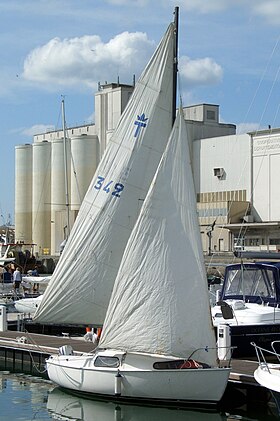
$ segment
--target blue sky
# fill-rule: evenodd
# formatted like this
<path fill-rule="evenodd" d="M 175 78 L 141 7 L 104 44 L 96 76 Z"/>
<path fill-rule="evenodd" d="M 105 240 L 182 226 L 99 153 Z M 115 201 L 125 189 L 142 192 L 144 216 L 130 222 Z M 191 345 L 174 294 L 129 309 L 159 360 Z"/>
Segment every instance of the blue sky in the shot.
<path fill-rule="evenodd" d="M 280 128 L 279 98 L 280 0 L 176 0 L 0 0 L 0 104 L 1 194 L 0 198 L 1 224 L 8 219 L 8 214 L 14 215 L 14 158 L 16 145 L 32 142 L 32 134 L 42 133 L 48 128 L 61 128 L 60 107 L 61 95 L 65 95 L 66 105 L 66 121 L 68 127 L 94 121 L 94 96 L 98 82 L 116 82 L 119 75 L 121 83 L 131 83 L 134 75 L 139 75 L 172 18 L 175 5 L 180 6 L 179 53 L 180 87 L 184 105 L 199 103 L 212 103 L 220 105 L 220 118 L 222 122 L 237 124 L 239 133 L 270 126 Z"/>

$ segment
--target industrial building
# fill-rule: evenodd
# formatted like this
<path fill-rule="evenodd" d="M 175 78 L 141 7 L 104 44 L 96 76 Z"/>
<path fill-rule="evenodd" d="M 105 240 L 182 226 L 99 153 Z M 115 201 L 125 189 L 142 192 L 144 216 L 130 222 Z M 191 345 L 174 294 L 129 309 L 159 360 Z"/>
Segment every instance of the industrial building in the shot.
<path fill-rule="evenodd" d="M 279 225 L 280 211 L 277 192 L 280 167 L 280 130 L 270 130 L 236 136 L 236 127 L 232 124 L 219 123 L 219 106 L 211 104 L 200 104 L 183 108 L 188 131 L 197 199 L 198 212 L 204 249 L 206 253 L 229 251 L 235 248 L 242 248 L 262 250 L 278 250 L 280 243 Z M 52 131 L 34 136 L 32 143 L 16 146 L 15 225 L 15 241 L 22 243 L 33 243 L 36 252 L 40 255 L 59 255 L 61 244 L 66 236 L 66 232 L 73 224 L 84 196 L 108 141 L 133 90 L 133 86 L 114 83 L 100 86 L 95 96 L 95 123 L 67 129 L 66 139 L 63 130 Z"/>

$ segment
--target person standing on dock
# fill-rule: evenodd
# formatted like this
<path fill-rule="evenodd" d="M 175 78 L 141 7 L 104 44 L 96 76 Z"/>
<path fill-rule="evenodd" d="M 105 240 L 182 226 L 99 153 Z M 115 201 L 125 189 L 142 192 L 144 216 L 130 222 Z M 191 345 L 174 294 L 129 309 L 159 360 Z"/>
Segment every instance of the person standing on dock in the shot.
<path fill-rule="evenodd" d="M 19 292 L 20 284 L 21 286 L 22 276 L 20 270 L 20 269 L 21 268 L 17 267 L 13 274 L 14 288 L 17 295 Z"/>
<path fill-rule="evenodd" d="M 32 276 L 39 277 L 39 275 L 38 270 L 36 264 L 34 268 L 32 271 Z M 33 288 L 33 293 L 38 293 L 39 291 L 39 283 L 34 283 Z"/>
<path fill-rule="evenodd" d="M 0 265 L 0 279 L 2 283 L 4 280 L 4 270 L 5 272 L 4 266 Z"/>

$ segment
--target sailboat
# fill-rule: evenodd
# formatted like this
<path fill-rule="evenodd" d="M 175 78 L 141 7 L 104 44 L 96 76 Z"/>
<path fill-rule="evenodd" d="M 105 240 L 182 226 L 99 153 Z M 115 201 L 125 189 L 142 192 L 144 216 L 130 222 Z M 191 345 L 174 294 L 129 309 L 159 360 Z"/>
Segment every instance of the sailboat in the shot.
<path fill-rule="evenodd" d="M 166 145 L 174 121 L 175 75 L 174 68 L 176 64 L 176 40 L 175 25 L 171 24 L 135 86 L 133 93 L 110 140 L 86 194 L 59 261 L 52 276 L 46 292 L 35 315 L 35 320 L 40 323 L 46 323 L 102 326 L 104 321 L 113 286 L 124 250 Z"/>
<path fill-rule="evenodd" d="M 46 361 L 49 378 L 62 387 L 91 396 L 121 400 L 173 404 L 184 403 L 215 404 L 220 400 L 226 387 L 230 368 L 219 366 L 215 335 L 211 317 L 207 283 L 196 206 L 196 202 L 185 122 L 182 108 L 180 108 L 172 129 L 169 133 L 167 145 L 162 155 L 137 219 L 128 240 L 119 265 L 104 322 L 99 345 L 92 353 L 77 356 L 69 346 L 62 347 L 58 355 L 51 355 Z M 171 23 L 147 69 L 158 80 L 158 62 L 168 64 L 166 50 L 174 36 L 175 23 Z M 51 312 L 53 302 L 49 284 L 45 295 L 51 295 L 50 301 L 46 296 L 46 309 L 38 313 Z M 166 114 L 165 110 L 157 107 L 150 119 L 159 122 L 161 113 Z M 114 234 L 111 228 L 113 218 L 109 207 L 102 210 L 108 213 L 107 230 Z M 98 237 L 93 246 L 97 257 L 103 243 Z M 147 90 L 146 102 L 153 102 L 152 95 L 158 95 L 157 90 Z M 137 111 L 132 100 L 126 113 L 132 123 L 131 113 Z M 139 175 L 146 169 L 133 169 L 139 162 L 135 161 L 130 169 Z M 172 72 L 170 72 L 166 83 L 172 85 Z M 75 247 L 69 237 L 66 247 Z M 141 113 L 141 123 L 146 124 L 146 118 Z"/>
<path fill-rule="evenodd" d="M 66 219 L 65 234 L 64 245 L 68 238 L 70 230 L 70 206 L 69 202 L 68 181 L 67 151 L 66 119 L 65 116 L 65 101 L 63 96 L 61 103 L 62 122 L 63 138 L 63 150 L 64 172 L 65 203 L 66 211 Z M 36 311 L 43 299 L 43 294 L 40 294 L 39 296 L 24 298 L 17 300 L 14 304 L 15 308 L 17 312 L 31 315 Z M 32 276 L 28 275 L 28 276 L 22 278 L 22 281 L 28 284 L 37 284 L 37 286 L 41 283 L 48 284 L 51 279 L 51 276 L 44 277 Z"/>
<path fill-rule="evenodd" d="M 168 144 L 127 245 L 114 286 L 98 347 L 94 353 L 81 356 L 69 355 L 53 355 L 46 361 L 48 373 L 51 380 L 63 387 L 88 394 L 99 395 L 127 400 L 177 402 L 214 403 L 220 400 L 226 387 L 230 368 L 222 368 L 218 366 L 215 336 L 211 320 L 209 299 L 197 215 L 191 167 L 186 139 L 186 128 L 182 110 L 180 109 L 172 130 Z"/>

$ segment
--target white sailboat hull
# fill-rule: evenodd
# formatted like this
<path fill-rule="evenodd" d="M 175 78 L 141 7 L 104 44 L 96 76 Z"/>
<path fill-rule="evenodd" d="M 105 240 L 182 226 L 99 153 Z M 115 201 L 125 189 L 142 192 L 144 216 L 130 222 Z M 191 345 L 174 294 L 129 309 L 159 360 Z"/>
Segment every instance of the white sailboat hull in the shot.
<path fill-rule="evenodd" d="M 79 356 L 70 356 L 66 355 L 52 356 L 47 360 L 47 369 L 50 380 L 62 387 L 78 392 L 95 395 L 100 395 L 126 400 L 153 401 L 157 402 L 164 401 L 164 403 L 175 401 L 215 404 L 221 399 L 227 384 L 229 373 L 229 368 L 185 369 L 156 369 L 152 366 L 157 362 L 175 361 L 174 357 L 165 357 L 158 355 L 129 354 L 111 353 L 106 352 Z M 108 366 L 96 367 L 95 363 L 97 358 L 105 360 L 109 357 L 119 356 L 120 366 L 112 368 Z"/>
<path fill-rule="evenodd" d="M 262 386 L 272 391 L 280 393 L 280 364 L 267 364 L 263 363 L 259 365 L 259 367 L 255 370 L 254 374 L 255 380 Z"/>

